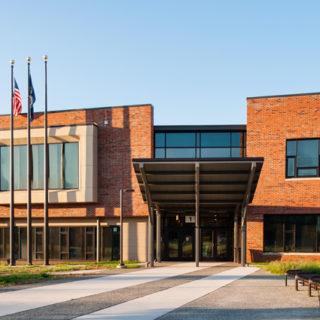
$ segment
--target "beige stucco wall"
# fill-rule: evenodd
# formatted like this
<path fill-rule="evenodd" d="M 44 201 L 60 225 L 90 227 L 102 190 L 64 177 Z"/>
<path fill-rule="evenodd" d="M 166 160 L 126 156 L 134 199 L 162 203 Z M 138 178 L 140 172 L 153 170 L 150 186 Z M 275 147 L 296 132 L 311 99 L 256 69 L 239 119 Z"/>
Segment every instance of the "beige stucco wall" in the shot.
<path fill-rule="evenodd" d="M 57 190 L 49 190 L 49 203 L 72 203 L 97 202 L 97 140 L 98 130 L 96 126 L 92 124 L 86 124 L 82 125 L 77 125 L 57 127 L 52 127 L 48 128 L 48 143 L 79 142 L 79 189 Z M 33 128 L 31 131 L 31 144 L 39 144 L 44 143 L 44 132 L 43 128 Z M 14 131 L 14 145 L 22 145 L 27 143 L 27 129 L 19 129 Z M 31 195 L 32 203 L 37 204 L 43 203 L 44 195 L 43 190 L 32 190 Z M 15 204 L 25 204 L 27 201 L 27 191 L 14 191 Z M 10 145 L 10 130 L 1 130 L 0 145 Z M 0 204 L 10 204 L 10 191 L 2 191 L 0 194 Z"/>
<path fill-rule="evenodd" d="M 123 218 L 123 260 L 137 260 L 141 262 L 147 261 L 147 251 L 148 221 L 148 217 L 143 217 L 139 218 Z M 101 219 L 101 225 L 119 225 L 119 219 Z"/>

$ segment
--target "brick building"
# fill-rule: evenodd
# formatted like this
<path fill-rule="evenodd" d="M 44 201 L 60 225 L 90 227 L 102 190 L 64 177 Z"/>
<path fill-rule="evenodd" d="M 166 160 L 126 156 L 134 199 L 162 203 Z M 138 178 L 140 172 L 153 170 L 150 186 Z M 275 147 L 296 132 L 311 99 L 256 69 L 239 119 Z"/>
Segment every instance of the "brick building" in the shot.
<path fill-rule="evenodd" d="M 293 95 L 247 98 L 247 125 L 211 126 L 154 126 L 153 106 L 144 105 L 48 112 L 49 174 L 49 194 L 50 260 L 110 260 L 119 258 L 119 218 L 120 212 L 119 189 L 134 189 L 132 193 L 124 193 L 123 207 L 124 211 L 123 239 L 124 259 L 135 259 L 152 263 L 155 254 L 157 260 L 209 260 L 262 261 L 274 259 L 289 260 L 305 259 L 320 260 L 320 179 L 319 175 L 320 139 L 320 94 Z M 15 258 L 22 260 L 26 259 L 26 170 L 26 114 L 14 118 L 15 192 Z M 43 114 L 37 113 L 32 124 L 31 136 L 33 172 L 32 191 L 33 259 L 43 259 Z M 10 116 L 0 116 L 0 164 L 0 260 L 9 259 L 9 168 Z"/>
<path fill-rule="evenodd" d="M 320 110 L 320 93 L 310 94 L 289 95 L 251 98 L 247 98 L 247 155 L 253 157 L 258 155 L 264 158 L 264 164 L 254 199 L 250 206 L 248 214 L 248 250 L 248 257 L 257 261 L 279 259 L 284 261 L 301 259 L 308 260 L 320 260 L 320 185 L 319 168 Z"/>

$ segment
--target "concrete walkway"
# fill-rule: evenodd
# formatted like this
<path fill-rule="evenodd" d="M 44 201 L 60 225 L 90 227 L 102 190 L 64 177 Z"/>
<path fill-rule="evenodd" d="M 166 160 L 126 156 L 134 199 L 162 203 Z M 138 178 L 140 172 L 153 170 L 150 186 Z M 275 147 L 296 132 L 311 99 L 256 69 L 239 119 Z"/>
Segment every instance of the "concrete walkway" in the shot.
<path fill-rule="evenodd" d="M 309 298 L 305 288 L 298 292 L 294 290 L 293 282 L 289 282 L 289 287 L 284 286 L 283 277 L 275 276 L 254 267 L 241 268 L 233 264 L 212 263 L 202 264 L 200 268 L 195 268 L 193 263 L 184 263 L 150 269 L 146 269 L 132 272 L 119 270 L 119 274 L 107 276 L 95 276 L 94 278 L 49 285 L 35 284 L 33 288 L 0 293 L 0 309 L 1 319 L 98 319 L 164 319 L 168 320 L 179 319 L 320 319 L 320 313 L 318 297 Z"/>
<path fill-rule="evenodd" d="M 0 316 L 37 308 L 53 304 L 64 302 L 72 299 L 76 299 L 101 293 L 116 290 L 127 287 L 133 286 L 180 275 L 198 270 L 196 267 L 183 264 L 178 264 L 171 267 L 147 269 L 139 271 L 111 276 L 59 284 L 39 287 L 23 290 L 13 292 L 9 292 L 0 294 Z"/>
<path fill-rule="evenodd" d="M 94 313 L 77 318 L 85 320 L 94 319 L 121 319 L 144 320 L 148 320 L 155 319 L 167 313 L 220 288 L 227 285 L 232 282 L 252 273 L 258 270 L 257 268 L 245 268 L 240 267 L 229 270 L 178 286 L 149 295 L 109 308 L 104 309 Z"/>

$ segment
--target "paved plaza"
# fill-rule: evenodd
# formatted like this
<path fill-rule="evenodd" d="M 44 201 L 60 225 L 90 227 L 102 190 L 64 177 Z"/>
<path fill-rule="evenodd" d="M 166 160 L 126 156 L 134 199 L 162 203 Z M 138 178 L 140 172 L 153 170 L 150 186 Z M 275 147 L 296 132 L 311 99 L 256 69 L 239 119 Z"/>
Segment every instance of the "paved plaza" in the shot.
<path fill-rule="evenodd" d="M 289 286 L 285 288 L 283 277 L 272 275 L 255 267 L 242 267 L 229 263 L 202 263 L 198 269 L 191 263 L 163 264 L 159 267 L 135 271 L 127 270 L 112 270 L 97 274 L 43 283 L 10 287 L 0 289 L 0 319 L 124 319 L 171 319 L 320 319 L 320 312 L 318 294 L 313 290 L 313 297 L 308 297 L 306 287 L 297 292 L 294 288 L 293 281 L 289 281 Z"/>

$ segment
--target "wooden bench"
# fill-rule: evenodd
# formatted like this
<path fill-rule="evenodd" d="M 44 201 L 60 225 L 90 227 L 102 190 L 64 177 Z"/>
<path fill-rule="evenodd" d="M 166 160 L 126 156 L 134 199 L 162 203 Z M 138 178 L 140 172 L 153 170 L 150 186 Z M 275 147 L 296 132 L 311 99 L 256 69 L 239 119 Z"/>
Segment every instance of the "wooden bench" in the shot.
<path fill-rule="evenodd" d="M 299 270 L 287 270 L 285 273 L 285 286 L 287 286 L 287 281 L 288 277 L 295 278 L 296 275 L 303 272 L 304 271 L 297 269 Z"/>
<path fill-rule="evenodd" d="M 317 290 L 320 290 L 320 275 L 316 275 L 318 276 L 312 277 L 310 285 L 310 296 L 311 294 L 311 288 L 312 288 L 317 291 L 320 292 Z"/>
<path fill-rule="evenodd" d="M 297 273 L 295 277 L 295 287 L 298 292 L 298 288 L 299 282 L 303 285 L 307 285 L 308 287 L 308 294 L 311 298 L 311 287 L 313 286 L 314 288 L 318 286 L 320 282 L 320 278 L 319 274 L 304 272 L 299 272 L 301 273 Z"/>

